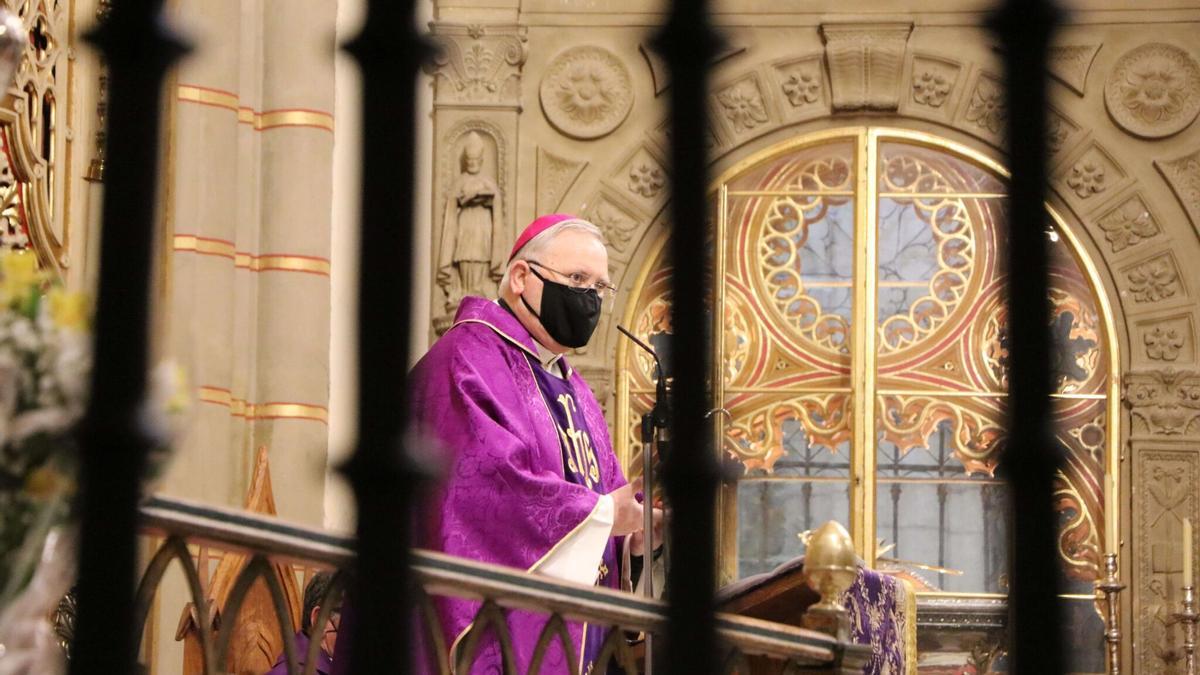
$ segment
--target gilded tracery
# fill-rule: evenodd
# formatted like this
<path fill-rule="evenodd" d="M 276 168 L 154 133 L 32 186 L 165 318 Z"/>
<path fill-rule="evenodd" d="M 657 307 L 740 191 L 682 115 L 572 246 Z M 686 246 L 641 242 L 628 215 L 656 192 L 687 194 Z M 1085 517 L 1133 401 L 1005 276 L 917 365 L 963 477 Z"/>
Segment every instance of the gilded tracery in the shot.
<path fill-rule="evenodd" d="M 1003 446 L 1008 350 L 1002 257 L 1005 242 L 1004 177 L 1000 170 L 933 141 L 902 134 L 852 132 L 817 143 L 799 143 L 727 174 L 714 193 L 725 272 L 717 288 L 720 322 L 714 326 L 722 402 L 733 418 L 724 426 L 723 451 L 743 472 L 738 498 L 739 520 L 752 519 L 746 531 L 798 528 L 810 519 L 831 517 L 874 528 L 879 566 L 894 558 L 923 566 L 909 576 L 927 582 L 927 590 L 1005 592 L 1003 486 L 997 475 Z M 1103 551 L 1105 473 L 1110 450 L 1107 396 L 1111 382 L 1104 320 L 1096 303 L 1093 284 L 1060 229 L 1046 225 L 1052 254 L 1051 325 L 1058 439 L 1068 454 L 1056 490 L 1062 564 L 1067 575 L 1084 583 L 1096 577 Z M 634 302 L 632 323 L 643 338 L 661 340 L 670 330 L 667 270 L 659 258 Z M 650 407 L 654 382 L 651 360 L 635 352 L 625 386 L 634 411 L 622 422 L 632 456 L 640 450 L 637 413 Z M 919 521 L 911 499 L 950 505 L 940 538 L 955 538 L 955 552 L 940 559 L 912 538 Z M 742 573 L 755 573 L 753 548 L 761 545 L 765 561 L 800 550 L 783 534 L 737 536 Z M 857 328 L 864 291 L 874 294 L 873 347 L 868 351 Z M 874 227 L 870 266 L 864 268 L 860 240 Z M 869 467 L 872 478 L 858 489 L 852 479 L 857 467 Z M 874 518 L 852 513 L 851 503 L 874 504 Z M 874 491 L 874 499 L 855 502 L 854 490 Z M 876 428 L 873 436 L 854 433 L 865 422 Z M 855 378 L 865 362 L 869 384 Z M 868 166 L 878 167 L 872 176 L 861 176 Z"/>

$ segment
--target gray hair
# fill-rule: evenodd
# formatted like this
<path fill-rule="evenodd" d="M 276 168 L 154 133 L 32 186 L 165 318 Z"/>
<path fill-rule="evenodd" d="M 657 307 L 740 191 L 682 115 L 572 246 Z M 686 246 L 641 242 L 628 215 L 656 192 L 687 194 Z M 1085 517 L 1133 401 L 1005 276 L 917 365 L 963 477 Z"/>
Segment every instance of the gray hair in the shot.
<path fill-rule="evenodd" d="M 553 239 L 563 232 L 572 231 L 584 232 L 591 235 L 604 244 L 604 236 L 598 227 L 589 221 L 579 218 L 573 218 L 556 224 L 548 228 L 531 239 L 523 246 L 509 262 L 498 287 L 502 289 L 508 286 L 512 262 L 534 260 L 545 251 Z"/>

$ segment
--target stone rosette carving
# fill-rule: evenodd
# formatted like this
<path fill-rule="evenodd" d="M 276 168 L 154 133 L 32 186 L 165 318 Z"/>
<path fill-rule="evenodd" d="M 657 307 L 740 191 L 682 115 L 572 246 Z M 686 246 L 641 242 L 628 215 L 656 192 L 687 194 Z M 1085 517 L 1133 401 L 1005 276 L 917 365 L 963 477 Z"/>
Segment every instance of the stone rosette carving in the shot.
<path fill-rule="evenodd" d="M 1132 267 L 1124 272 L 1129 292 L 1137 303 L 1157 302 L 1176 296 L 1181 290 L 1177 268 L 1171 257 L 1164 253 Z"/>
<path fill-rule="evenodd" d="M 818 72 L 797 68 L 784 74 L 784 79 L 780 86 L 785 98 L 792 107 L 801 107 L 819 101 L 821 96 L 821 77 Z"/>
<path fill-rule="evenodd" d="M 934 108 L 939 108 L 945 103 L 951 92 L 953 83 L 951 79 L 944 74 L 931 70 L 924 70 L 913 77 L 913 100 L 919 104 Z"/>
<path fill-rule="evenodd" d="M 638 162 L 631 167 L 628 179 L 628 186 L 631 191 L 646 198 L 653 198 L 657 196 L 665 185 L 666 176 L 661 168 L 642 162 Z"/>
<path fill-rule="evenodd" d="M 833 110 L 874 110 L 893 111 L 898 108 L 901 94 L 901 76 L 912 29 L 911 22 L 897 23 L 824 23 L 820 26 L 831 83 Z"/>
<path fill-rule="evenodd" d="M 520 98 L 520 74 L 528 54 L 526 27 L 514 24 L 497 25 L 434 23 L 432 27 L 432 39 L 441 49 L 429 68 L 436 78 L 436 103 L 517 105 Z"/>
<path fill-rule="evenodd" d="M 1158 138 L 1172 135 L 1186 128 L 1200 113 L 1200 66 L 1187 51 L 1173 45 L 1162 43 L 1149 43 L 1138 47 L 1121 56 L 1108 77 L 1105 87 L 1105 100 L 1107 108 L 1114 121 L 1124 130 L 1141 137 Z"/>
<path fill-rule="evenodd" d="M 754 79 L 744 79 L 720 91 L 716 96 L 724 117 L 735 132 L 740 134 L 754 129 L 760 125 L 767 123 L 770 119 L 762 93 Z"/>
<path fill-rule="evenodd" d="M 1104 191 L 1107 187 L 1107 178 L 1105 167 L 1099 162 L 1086 158 L 1074 164 L 1066 181 L 1068 186 L 1081 198 L 1087 198 Z"/>
<path fill-rule="evenodd" d="M 998 81 L 989 77 L 981 77 L 976 84 L 965 114 L 966 120 L 971 123 L 994 134 L 999 135 L 1003 130 L 1008 114 L 1002 88 Z"/>
<path fill-rule="evenodd" d="M 570 48 L 557 55 L 547 68 L 540 85 L 539 96 L 542 108 L 551 125 L 565 135 L 580 139 L 594 139 L 611 133 L 623 122 L 629 113 L 634 100 L 629 70 L 613 53 L 599 46 L 583 45 Z"/>
<path fill-rule="evenodd" d="M 1169 160 L 1155 160 L 1154 164 L 1166 180 L 1185 209 L 1194 226 L 1200 229 L 1200 149 L 1177 159 Z"/>
<path fill-rule="evenodd" d="M 1185 337 L 1178 327 L 1159 325 L 1146 332 L 1143 336 L 1143 343 L 1146 349 L 1147 356 L 1152 360 L 1174 361 L 1178 359 L 1181 350 L 1184 345 Z"/>
<path fill-rule="evenodd" d="M 1134 196 L 1105 214 L 1098 219 L 1097 223 L 1104 232 L 1113 252 L 1117 253 L 1136 245 L 1160 233 L 1161 229 L 1141 197 Z"/>
<path fill-rule="evenodd" d="M 622 254 L 628 251 L 635 235 L 640 227 L 639 221 L 624 209 L 616 204 L 606 197 L 601 196 L 595 201 L 594 205 L 586 214 L 587 219 L 598 227 L 604 235 L 607 243 L 615 252 Z"/>
<path fill-rule="evenodd" d="M 1200 416 L 1200 372 L 1192 370 L 1167 369 L 1130 372 L 1125 378 L 1123 400 L 1132 417 L 1142 429 L 1152 435 L 1173 436 L 1191 433 L 1193 424 Z"/>

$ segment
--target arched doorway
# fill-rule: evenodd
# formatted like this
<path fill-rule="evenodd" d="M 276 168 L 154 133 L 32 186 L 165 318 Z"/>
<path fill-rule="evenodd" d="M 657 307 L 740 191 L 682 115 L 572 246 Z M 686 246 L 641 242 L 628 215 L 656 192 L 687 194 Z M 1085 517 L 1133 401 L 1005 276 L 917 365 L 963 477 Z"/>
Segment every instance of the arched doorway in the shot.
<path fill-rule="evenodd" d="M 722 582 L 764 572 L 804 551 L 798 534 L 832 518 L 848 525 L 861 556 L 872 566 L 906 576 L 922 593 L 1001 597 L 1007 592 L 1004 487 L 999 477 L 1007 351 L 1003 272 L 1005 170 L 988 157 L 935 136 L 887 128 L 851 128 L 801 136 L 754 154 L 730 168 L 712 184 L 712 212 L 717 236 L 713 339 L 715 396 L 733 417 L 722 430 L 722 455 L 741 475 L 723 487 L 720 502 Z M 1045 228 L 1053 254 L 1051 290 L 1057 436 L 1068 456 L 1055 493 L 1060 522 L 1059 558 L 1082 670 L 1103 669 L 1102 627 L 1091 604 L 1104 553 L 1116 551 L 1119 372 L 1112 313 L 1093 265 L 1065 222 L 1049 212 Z M 616 442 L 632 474 L 640 473 L 637 417 L 652 403 L 653 373 L 649 360 L 622 345 L 618 349 Z M 661 242 L 640 273 L 623 321 L 652 343 L 670 331 L 668 273 Z"/>

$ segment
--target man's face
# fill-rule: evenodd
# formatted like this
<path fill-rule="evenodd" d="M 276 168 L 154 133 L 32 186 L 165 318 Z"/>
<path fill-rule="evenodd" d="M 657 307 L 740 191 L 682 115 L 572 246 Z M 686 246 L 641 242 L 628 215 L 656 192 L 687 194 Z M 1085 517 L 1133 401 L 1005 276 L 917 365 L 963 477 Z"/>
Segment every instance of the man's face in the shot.
<path fill-rule="evenodd" d="M 569 276 L 579 274 L 584 280 L 584 285 L 593 285 L 599 282 L 611 285 L 608 269 L 608 255 L 604 244 L 588 233 L 576 230 L 568 230 L 558 234 L 540 254 L 532 257 L 545 268 L 536 268 L 537 272 L 551 281 L 572 286 Z M 527 302 L 540 313 L 543 282 L 530 272 L 528 263 L 521 263 L 522 273 L 513 276 L 514 290 L 518 296 L 523 294 Z M 540 343 L 556 353 L 563 353 L 570 349 L 551 340 L 537 320 L 533 319 L 533 325 L 525 325 Z M 561 274 L 549 271 L 547 267 Z"/>
<path fill-rule="evenodd" d="M 470 154 L 464 155 L 464 168 L 467 173 L 474 174 L 479 173 L 482 168 L 483 160 L 482 156 L 474 156 Z"/>
<path fill-rule="evenodd" d="M 334 610 L 321 628 L 313 638 L 320 639 L 322 649 L 328 654 L 332 656 L 335 652 L 336 641 L 341 620 L 341 615 L 340 610 Z M 315 627 L 318 617 L 321 608 L 319 606 L 313 609 L 311 621 Z"/>

